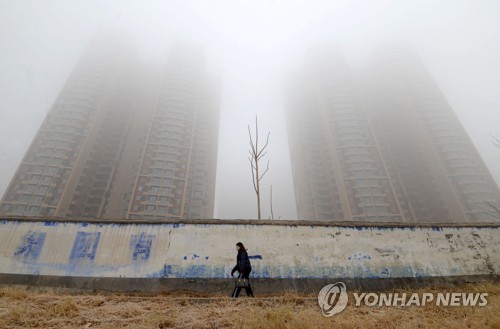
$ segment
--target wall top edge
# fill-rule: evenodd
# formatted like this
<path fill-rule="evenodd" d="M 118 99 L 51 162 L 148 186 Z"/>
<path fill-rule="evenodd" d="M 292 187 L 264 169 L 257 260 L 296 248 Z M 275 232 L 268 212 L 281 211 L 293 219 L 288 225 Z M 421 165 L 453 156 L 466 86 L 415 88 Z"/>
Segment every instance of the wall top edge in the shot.
<path fill-rule="evenodd" d="M 72 218 L 50 217 L 33 217 L 11 216 L 0 216 L 0 220 L 7 221 L 36 222 L 56 222 L 79 223 L 114 224 L 146 224 L 151 225 L 172 224 L 229 225 L 257 225 L 280 226 L 309 226 L 332 227 L 377 227 L 400 228 L 421 228 L 444 227 L 491 227 L 495 228 L 500 227 L 500 221 L 496 222 L 466 223 L 444 223 L 446 222 L 422 223 L 394 222 L 373 222 L 351 221 L 328 221 L 306 220 L 271 220 L 263 219 L 259 220 L 253 219 L 179 219 L 157 220 L 139 220 L 117 219 Z"/>

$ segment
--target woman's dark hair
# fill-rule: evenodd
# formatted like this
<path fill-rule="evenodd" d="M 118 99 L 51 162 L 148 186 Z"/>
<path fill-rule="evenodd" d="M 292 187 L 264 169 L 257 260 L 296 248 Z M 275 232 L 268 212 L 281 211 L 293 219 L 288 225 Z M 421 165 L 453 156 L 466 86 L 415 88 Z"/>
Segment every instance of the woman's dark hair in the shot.
<path fill-rule="evenodd" d="M 240 247 L 240 251 L 246 251 L 246 249 L 243 244 L 242 242 L 238 242 L 236 245 Z"/>

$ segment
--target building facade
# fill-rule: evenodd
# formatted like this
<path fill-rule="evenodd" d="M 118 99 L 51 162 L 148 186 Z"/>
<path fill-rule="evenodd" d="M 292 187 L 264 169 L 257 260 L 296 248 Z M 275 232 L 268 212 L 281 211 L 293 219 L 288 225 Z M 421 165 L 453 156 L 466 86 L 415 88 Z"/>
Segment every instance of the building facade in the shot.
<path fill-rule="evenodd" d="M 169 218 L 213 218 L 219 111 L 219 85 L 206 73 L 204 57 L 195 49 L 185 46 L 173 46 L 165 65 L 148 65 L 142 62 L 125 41 L 95 39 L 71 75 L 34 139 L 2 199 L 0 213 L 5 215 L 98 218 L 164 219 Z"/>
<path fill-rule="evenodd" d="M 290 88 L 287 106 L 288 132 L 298 215 L 300 219 L 342 220 L 395 222 L 469 222 L 498 220 L 499 216 L 493 209 L 500 204 L 499 189 L 459 121 L 425 68 L 411 49 L 400 46 L 379 52 L 364 71 L 352 71 L 339 50 L 330 50 L 310 56 L 305 69 Z"/>

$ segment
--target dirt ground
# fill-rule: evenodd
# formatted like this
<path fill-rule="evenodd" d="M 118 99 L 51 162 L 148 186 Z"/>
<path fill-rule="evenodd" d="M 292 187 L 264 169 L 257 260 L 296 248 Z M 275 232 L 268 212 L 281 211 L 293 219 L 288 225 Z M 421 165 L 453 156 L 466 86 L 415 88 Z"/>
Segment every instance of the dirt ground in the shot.
<path fill-rule="evenodd" d="M 208 328 L 414 328 L 500 328 L 500 284 L 485 283 L 456 288 L 442 289 L 394 290 L 400 292 L 488 292 L 488 304 L 483 307 L 439 307 L 432 305 L 421 307 L 382 307 L 354 306 L 354 297 L 350 295 L 348 305 L 344 311 L 329 318 L 323 316 L 317 302 L 315 295 L 301 295 L 293 293 L 271 296 L 259 296 L 254 299 L 244 297 L 234 300 L 224 296 L 189 293 L 184 292 L 152 295 L 72 292 L 54 289 L 36 290 L 19 287 L 0 287 L 0 328 Z"/>

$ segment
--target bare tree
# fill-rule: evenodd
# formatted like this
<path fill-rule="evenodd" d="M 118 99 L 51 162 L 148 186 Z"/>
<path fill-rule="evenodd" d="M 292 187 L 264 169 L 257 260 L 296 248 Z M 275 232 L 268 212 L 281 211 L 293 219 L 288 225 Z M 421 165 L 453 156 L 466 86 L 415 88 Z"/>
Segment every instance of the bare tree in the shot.
<path fill-rule="evenodd" d="M 258 121 L 256 115 L 255 122 L 255 143 L 250 130 L 250 125 L 248 125 L 248 129 L 250 144 L 250 149 L 249 151 L 250 155 L 248 158 L 251 165 L 252 179 L 253 184 L 254 188 L 257 198 L 257 218 L 261 220 L 260 189 L 260 182 L 269 169 L 269 160 L 267 161 L 267 165 L 265 170 L 260 174 L 259 167 L 259 162 L 267 153 L 266 149 L 269 142 L 270 132 L 268 133 L 265 144 L 260 148 L 258 144 L 259 142 Z"/>
<path fill-rule="evenodd" d="M 270 208 L 271 216 L 271 220 L 274 220 L 273 205 L 273 199 L 272 188 L 272 184 L 270 187 Z"/>

